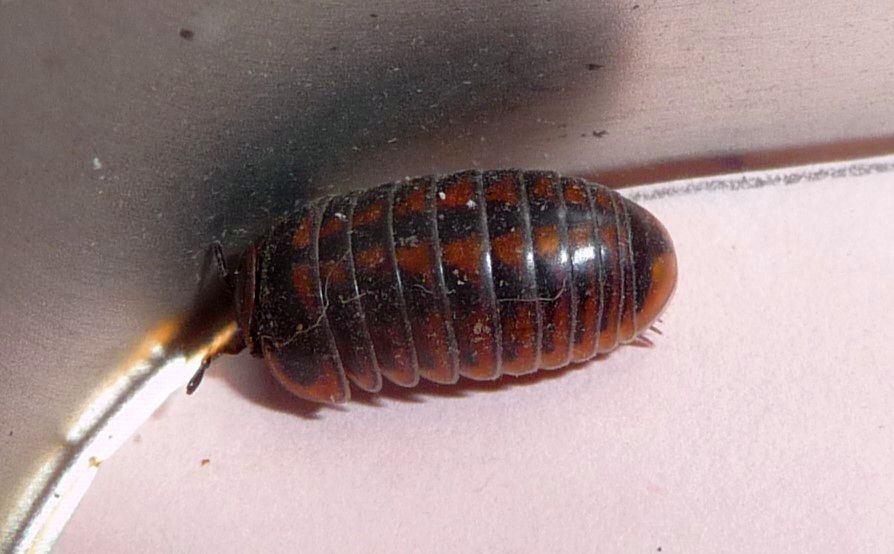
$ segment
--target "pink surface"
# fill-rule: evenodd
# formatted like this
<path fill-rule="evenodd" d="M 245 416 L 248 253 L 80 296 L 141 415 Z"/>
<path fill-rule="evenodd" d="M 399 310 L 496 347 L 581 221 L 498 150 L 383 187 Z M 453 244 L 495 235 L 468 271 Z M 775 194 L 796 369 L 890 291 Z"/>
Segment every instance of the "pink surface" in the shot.
<path fill-rule="evenodd" d="M 457 387 L 425 386 L 416 392 L 389 387 L 379 400 L 365 395 L 342 408 L 314 407 L 284 395 L 247 355 L 217 363 L 196 396 L 175 395 L 122 450 L 104 464 L 58 545 L 58 551 L 320 551 L 359 552 L 454 551 L 507 552 L 890 552 L 894 544 L 894 291 L 894 172 L 747 189 L 703 181 L 673 184 L 663 189 L 677 194 L 644 202 L 669 228 L 678 249 L 681 281 L 652 348 L 626 347 L 588 366 L 486 385 L 465 382 Z"/>

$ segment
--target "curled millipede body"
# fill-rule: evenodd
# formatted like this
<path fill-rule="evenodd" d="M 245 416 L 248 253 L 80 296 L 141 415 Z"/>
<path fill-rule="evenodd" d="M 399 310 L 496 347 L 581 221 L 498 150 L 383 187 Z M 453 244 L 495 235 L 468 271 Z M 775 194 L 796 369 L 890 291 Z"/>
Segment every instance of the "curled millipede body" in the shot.
<path fill-rule="evenodd" d="M 676 282 L 676 257 L 667 231 L 650 213 L 606 187 L 545 171 L 496 170 L 462 172 L 444 176 L 415 178 L 349 194 L 322 198 L 298 208 L 247 249 L 232 277 L 235 316 L 240 329 L 229 345 L 208 357 L 190 388 L 195 388 L 207 363 L 220 352 L 237 352 L 246 347 L 263 358 L 277 380 L 297 396 L 314 401 L 336 403 L 349 399 L 349 380 L 366 391 L 379 391 L 384 378 L 410 388 L 422 377 L 439 383 L 455 383 L 461 375 L 479 381 L 555 368 L 591 358 L 633 340 L 652 325 L 668 301 Z"/>

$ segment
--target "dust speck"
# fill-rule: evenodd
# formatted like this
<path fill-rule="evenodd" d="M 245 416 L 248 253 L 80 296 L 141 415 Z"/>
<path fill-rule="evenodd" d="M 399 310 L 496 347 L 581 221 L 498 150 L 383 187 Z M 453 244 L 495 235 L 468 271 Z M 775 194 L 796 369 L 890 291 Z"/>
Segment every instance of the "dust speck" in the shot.
<path fill-rule="evenodd" d="M 104 167 L 101 161 L 98 157 L 94 157 L 92 160 L 92 168 L 95 170 L 100 170 Z"/>
<path fill-rule="evenodd" d="M 210 464 L 210 459 L 208 458 L 203 458 L 200 462 L 200 466 L 202 467 L 206 466 Z"/>

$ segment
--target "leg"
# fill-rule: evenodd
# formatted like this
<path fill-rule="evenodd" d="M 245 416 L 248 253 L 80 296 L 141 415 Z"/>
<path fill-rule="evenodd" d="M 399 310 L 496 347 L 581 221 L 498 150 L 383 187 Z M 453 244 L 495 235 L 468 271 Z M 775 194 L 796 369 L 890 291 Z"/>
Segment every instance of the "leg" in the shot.
<path fill-rule="evenodd" d="M 218 268 L 219 275 L 223 281 L 228 281 L 229 273 L 227 268 L 226 261 L 222 245 L 219 241 L 216 241 L 211 244 L 210 248 Z"/>
<path fill-rule="evenodd" d="M 205 253 L 200 272 L 200 278 L 203 282 L 208 276 L 212 266 L 214 263 L 219 278 L 226 282 L 229 275 L 222 246 L 219 240 L 211 243 Z"/>

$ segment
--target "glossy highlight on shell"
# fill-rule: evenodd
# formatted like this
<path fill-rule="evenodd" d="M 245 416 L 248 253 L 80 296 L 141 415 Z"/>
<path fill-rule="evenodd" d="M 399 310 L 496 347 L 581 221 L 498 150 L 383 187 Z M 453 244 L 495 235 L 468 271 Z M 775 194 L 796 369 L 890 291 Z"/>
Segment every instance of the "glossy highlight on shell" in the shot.
<path fill-rule="evenodd" d="M 350 398 L 349 382 L 367 391 L 378 392 L 384 379 L 411 388 L 423 378 L 440 383 L 454 383 L 462 376 L 482 381 L 561 367 L 586 360 L 634 340 L 657 319 L 675 288 L 677 267 L 673 246 L 667 231 L 649 212 L 604 186 L 543 171 L 471 171 L 410 179 L 348 194 L 321 198 L 298 208 L 247 249 L 233 278 L 234 310 L 241 331 L 224 351 L 233 353 L 246 347 L 263 358 L 277 380 L 295 395 L 312 401 L 338 403 Z"/>

